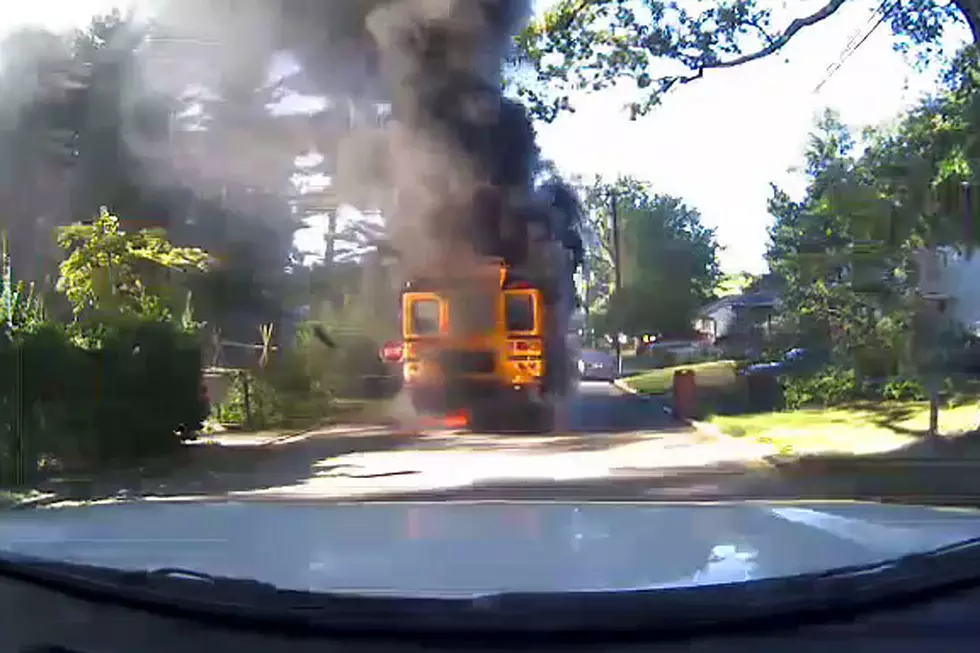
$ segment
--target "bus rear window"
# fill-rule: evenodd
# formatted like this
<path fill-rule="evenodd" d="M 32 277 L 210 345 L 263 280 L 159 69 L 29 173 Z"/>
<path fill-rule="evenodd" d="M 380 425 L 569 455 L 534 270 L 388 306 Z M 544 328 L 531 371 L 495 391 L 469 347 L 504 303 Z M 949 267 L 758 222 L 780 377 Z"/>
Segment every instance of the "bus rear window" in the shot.
<path fill-rule="evenodd" d="M 408 328 L 409 335 L 423 336 L 432 335 L 437 335 L 439 332 L 439 319 L 440 305 L 439 301 L 432 299 L 421 299 L 412 301 L 410 305 L 410 318 Z"/>
<path fill-rule="evenodd" d="M 529 332 L 534 330 L 534 307 L 533 296 L 528 293 L 505 293 L 505 306 L 507 326 L 507 330 L 513 332 Z"/>

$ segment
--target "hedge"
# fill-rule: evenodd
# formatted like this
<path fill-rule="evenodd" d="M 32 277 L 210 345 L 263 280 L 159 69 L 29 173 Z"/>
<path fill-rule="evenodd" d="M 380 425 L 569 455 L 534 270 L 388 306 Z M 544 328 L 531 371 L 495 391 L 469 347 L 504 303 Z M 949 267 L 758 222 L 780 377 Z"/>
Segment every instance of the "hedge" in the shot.
<path fill-rule="evenodd" d="M 23 482 L 40 468 L 53 463 L 62 469 L 131 463 L 145 457 L 171 452 L 179 446 L 181 439 L 200 429 L 209 409 L 202 391 L 201 352 L 193 337 L 168 322 L 142 321 L 111 329 L 97 347 L 87 348 L 75 344 L 63 326 L 48 324 L 15 340 L 0 339 L 0 483 Z"/>

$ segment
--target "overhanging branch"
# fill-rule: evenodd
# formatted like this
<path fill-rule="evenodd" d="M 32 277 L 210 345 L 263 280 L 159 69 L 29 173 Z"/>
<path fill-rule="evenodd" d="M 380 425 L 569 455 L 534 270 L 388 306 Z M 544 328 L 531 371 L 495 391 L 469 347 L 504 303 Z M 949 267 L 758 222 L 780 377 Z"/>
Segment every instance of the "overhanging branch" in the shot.
<path fill-rule="evenodd" d="M 676 78 L 675 82 L 686 83 L 701 78 L 706 70 L 736 67 L 777 53 L 789 43 L 799 32 L 828 18 L 843 6 L 847 0 L 830 0 L 827 4 L 811 14 L 793 20 L 784 31 L 768 40 L 768 45 L 755 52 L 743 55 L 731 60 L 706 63 L 701 64 L 697 72 L 691 75 Z"/>

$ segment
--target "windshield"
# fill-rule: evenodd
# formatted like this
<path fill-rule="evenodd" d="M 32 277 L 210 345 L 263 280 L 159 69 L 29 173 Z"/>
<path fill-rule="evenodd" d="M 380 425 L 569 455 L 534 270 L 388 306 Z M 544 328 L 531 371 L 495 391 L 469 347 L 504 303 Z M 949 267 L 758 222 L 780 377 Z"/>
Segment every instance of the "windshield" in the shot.
<path fill-rule="evenodd" d="M 206 570 L 303 575 L 347 565 L 371 588 L 396 587 L 398 574 L 445 588 L 462 564 L 495 563 L 475 573 L 498 589 L 539 584 L 619 587 L 720 565 L 729 571 L 753 559 L 770 574 L 904 554 L 952 537 L 926 513 L 884 513 L 883 505 L 980 506 L 980 277 L 980 63 L 975 46 L 978 3 L 824 1 L 827 11 L 768 0 L 533 2 L 476 0 L 420 0 L 199 2 L 90 0 L 67 12 L 52 0 L 10 1 L 0 33 L 0 547 L 114 565 L 128 560 Z M 464 502 L 560 503 L 567 509 L 487 512 L 461 508 Z M 303 501 L 322 507 L 343 503 L 347 526 L 296 508 Z M 453 513 L 367 507 L 371 501 L 458 507 Z M 872 502 L 845 514 L 809 501 Z M 407 559 L 441 561 L 455 570 L 406 566 Z M 602 500 L 637 509 L 593 511 Z"/>

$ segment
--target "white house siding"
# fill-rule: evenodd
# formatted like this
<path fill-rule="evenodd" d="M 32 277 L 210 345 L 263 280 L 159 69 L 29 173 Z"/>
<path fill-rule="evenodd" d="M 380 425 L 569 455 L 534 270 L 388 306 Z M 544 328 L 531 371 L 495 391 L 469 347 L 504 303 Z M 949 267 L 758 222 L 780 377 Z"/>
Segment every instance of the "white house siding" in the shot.
<path fill-rule="evenodd" d="M 920 269 L 920 290 L 925 294 L 948 297 L 949 301 L 947 311 L 951 317 L 973 331 L 980 331 L 980 252 L 969 257 L 948 250 L 937 253 L 923 252 L 917 257 Z"/>
<path fill-rule="evenodd" d="M 725 336 L 730 330 L 734 322 L 735 316 L 735 309 L 730 305 L 726 305 L 719 308 L 698 320 L 696 327 L 699 331 L 710 333 L 713 338 L 719 338 Z"/>

